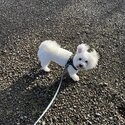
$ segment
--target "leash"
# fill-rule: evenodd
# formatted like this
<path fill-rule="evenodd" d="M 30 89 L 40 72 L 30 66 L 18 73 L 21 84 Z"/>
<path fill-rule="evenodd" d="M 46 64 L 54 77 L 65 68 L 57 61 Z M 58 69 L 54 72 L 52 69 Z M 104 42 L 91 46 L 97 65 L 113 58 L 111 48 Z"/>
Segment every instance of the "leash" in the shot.
<path fill-rule="evenodd" d="M 48 110 L 54 101 L 60 89 L 64 75 L 64 73 L 66 69 L 69 65 L 70 64 L 66 64 L 62 71 L 59 85 L 58 86 L 58 87 L 54 96 L 47 107 L 46 108 L 38 119 L 34 124 L 34 125 L 38 125 L 36 124 L 40 122 L 40 118 L 41 120 L 45 114 Z"/>

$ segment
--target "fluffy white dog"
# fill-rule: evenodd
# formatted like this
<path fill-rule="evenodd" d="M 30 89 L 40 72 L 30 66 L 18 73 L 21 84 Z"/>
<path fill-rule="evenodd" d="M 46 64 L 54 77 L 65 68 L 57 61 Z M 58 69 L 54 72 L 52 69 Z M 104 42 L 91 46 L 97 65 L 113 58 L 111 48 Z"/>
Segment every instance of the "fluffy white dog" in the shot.
<path fill-rule="evenodd" d="M 41 63 L 41 65 L 44 71 L 48 72 L 51 70 L 48 67 L 48 66 L 50 62 L 51 61 L 55 62 L 60 65 L 64 67 L 67 65 L 68 65 L 67 69 L 70 76 L 74 81 L 79 81 L 79 75 L 78 77 L 77 73 L 81 68 L 87 69 L 86 70 L 90 69 L 95 68 L 98 62 L 99 57 L 97 52 L 94 49 L 90 52 L 88 52 L 89 48 L 89 46 L 85 44 L 82 44 L 78 45 L 77 50 L 75 55 L 73 55 L 73 53 L 60 47 L 61 46 L 57 44 L 56 41 L 47 40 L 43 42 L 42 42 L 40 46 L 39 47 L 38 53 L 38 57 Z"/>

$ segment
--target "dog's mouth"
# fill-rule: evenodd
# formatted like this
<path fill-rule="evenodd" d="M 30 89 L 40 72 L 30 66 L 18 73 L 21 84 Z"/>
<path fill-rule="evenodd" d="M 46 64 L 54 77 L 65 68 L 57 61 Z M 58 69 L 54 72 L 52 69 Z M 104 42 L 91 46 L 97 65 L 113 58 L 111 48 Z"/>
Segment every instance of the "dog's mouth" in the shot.
<path fill-rule="evenodd" d="M 77 65 L 76 67 L 79 69 L 83 68 L 83 65 L 81 64 Z"/>

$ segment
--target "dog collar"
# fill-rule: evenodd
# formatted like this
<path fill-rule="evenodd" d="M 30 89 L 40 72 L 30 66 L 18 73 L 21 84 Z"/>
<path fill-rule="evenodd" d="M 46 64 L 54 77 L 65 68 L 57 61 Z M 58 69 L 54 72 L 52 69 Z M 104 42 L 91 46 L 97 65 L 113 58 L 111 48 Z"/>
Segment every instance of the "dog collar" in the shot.
<path fill-rule="evenodd" d="M 71 56 L 68 60 L 65 66 L 66 67 L 68 67 L 70 64 L 75 70 L 79 70 L 74 66 L 73 62 L 73 58 L 74 56 L 72 54 Z"/>

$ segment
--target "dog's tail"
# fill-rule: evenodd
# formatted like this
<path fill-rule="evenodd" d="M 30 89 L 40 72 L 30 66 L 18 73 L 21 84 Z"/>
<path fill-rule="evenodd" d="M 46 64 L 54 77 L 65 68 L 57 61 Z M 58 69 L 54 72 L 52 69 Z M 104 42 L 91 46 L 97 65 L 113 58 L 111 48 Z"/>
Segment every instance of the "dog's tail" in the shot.
<path fill-rule="evenodd" d="M 43 42 L 42 42 L 39 48 L 39 49 L 43 49 L 44 51 L 53 53 L 57 53 L 59 48 L 60 48 L 60 45 L 57 44 L 56 41 L 47 40 Z"/>

